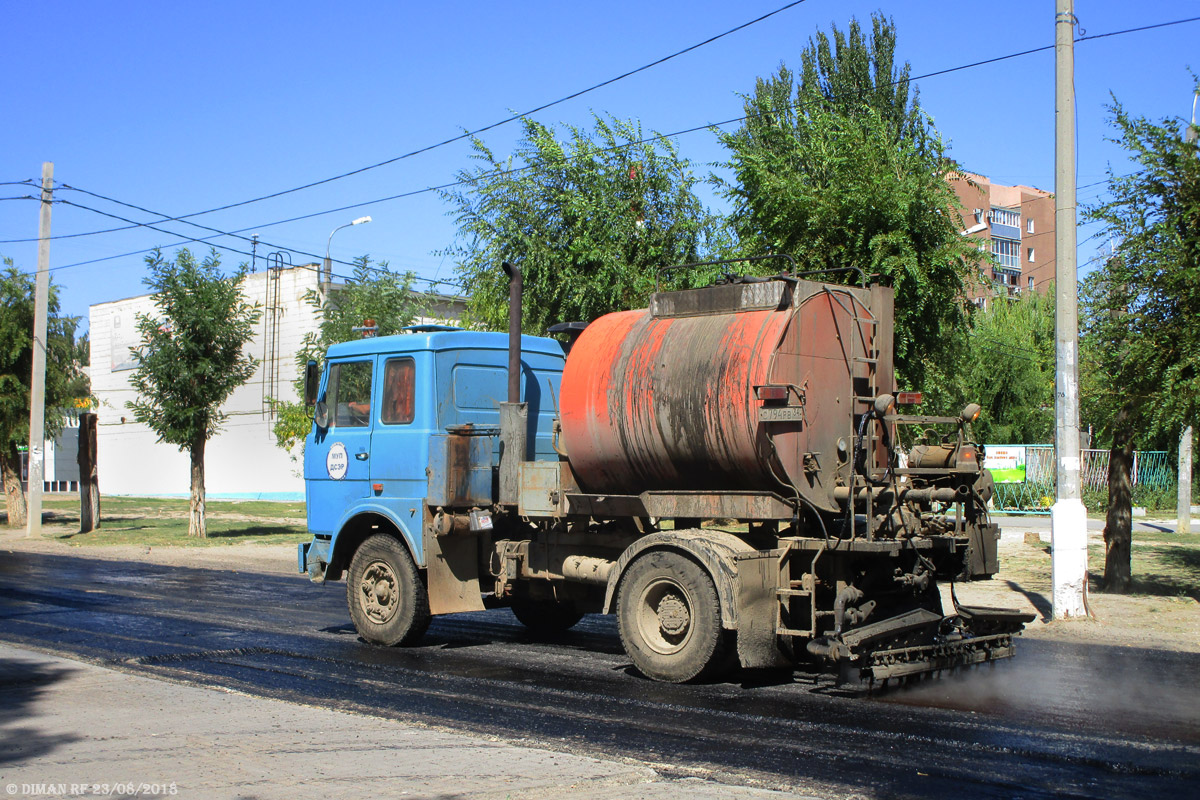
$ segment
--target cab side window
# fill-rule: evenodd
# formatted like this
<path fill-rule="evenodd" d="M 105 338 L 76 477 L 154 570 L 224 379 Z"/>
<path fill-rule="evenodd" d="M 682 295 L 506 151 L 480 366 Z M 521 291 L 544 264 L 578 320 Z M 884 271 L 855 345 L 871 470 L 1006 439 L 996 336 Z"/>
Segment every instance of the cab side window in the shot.
<path fill-rule="evenodd" d="M 415 365 L 411 358 L 388 360 L 385 365 L 383 404 L 381 419 L 384 424 L 408 424 L 414 420 L 415 374 Z"/>
<path fill-rule="evenodd" d="M 365 427 L 369 425 L 371 409 L 372 363 L 368 361 L 335 363 L 331 366 L 327 393 L 327 403 L 333 411 L 332 427 Z"/>

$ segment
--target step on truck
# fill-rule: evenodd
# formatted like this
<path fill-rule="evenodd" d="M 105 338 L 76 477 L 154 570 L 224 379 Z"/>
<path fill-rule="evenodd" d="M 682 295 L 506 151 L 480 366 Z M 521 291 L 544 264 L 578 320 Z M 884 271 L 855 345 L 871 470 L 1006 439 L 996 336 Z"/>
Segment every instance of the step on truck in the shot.
<path fill-rule="evenodd" d="M 346 578 L 349 613 L 362 640 L 385 647 L 417 643 L 435 615 L 506 607 L 537 635 L 561 634 L 589 613 L 615 614 L 624 651 L 643 676 L 673 682 L 718 678 L 733 668 L 785 668 L 812 661 L 851 681 L 879 681 L 1011 657 L 1014 637 L 1033 615 L 944 603 L 939 583 L 990 578 L 997 570 L 998 529 L 986 512 L 993 485 L 970 433 L 978 405 L 948 417 L 901 415 L 898 403 L 917 401 L 893 387 L 893 290 L 877 283 L 849 287 L 793 271 L 769 278 L 726 278 L 716 286 L 654 293 L 647 307 L 553 328 L 570 342 L 521 334 L 521 271 L 505 263 L 511 287 L 509 334 L 424 325 L 330 347 L 322 370 L 310 362 L 304 393 L 315 417 L 303 457 L 310 541 L 299 545 L 299 569 L 315 582 Z"/>

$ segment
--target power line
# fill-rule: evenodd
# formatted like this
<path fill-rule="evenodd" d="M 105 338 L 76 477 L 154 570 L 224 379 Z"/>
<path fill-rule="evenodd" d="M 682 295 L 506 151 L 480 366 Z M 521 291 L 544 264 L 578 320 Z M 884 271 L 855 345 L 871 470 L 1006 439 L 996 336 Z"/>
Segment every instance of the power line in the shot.
<path fill-rule="evenodd" d="M 807 0 L 796 0 L 777 9 L 689 47 L 592 86 L 491 124 L 374 164 L 300 186 L 213 208 L 207 210 L 169 218 L 163 221 L 178 221 L 259 202 L 332 182 L 397 162 L 485 132 L 528 116 L 624 79 L 709 44 L 801 4 Z M 1054 49 L 1055 45 L 1051 44 L 894 81 L 891 86 L 906 81 L 911 82 L 996 63 Z M 1076 38 L 1076 43 L 1199 21 L 1199 16 Z M 51 238 L 70 238 L 130 230 L 132 226 L 57 236 Z M 744 121 L 748 116 L 702 127 L 714 127 Z M 33 239 L 0 240 L 0 244 L 36 241 Z M 674 136 L 692 132 L 696 129 L 665 135 Z"/>
<path fill-rule="evenodd" d="M 452 188 L 487 178 L 491 175 L 512 174 L 528 170 L 531 166 L 509 168 L 473 176 L 449 183 L 412 190 L 389 196 L 310 213 L 268 223 L 247 227 L 227 234 L 223 233 L 218 235 L 236 235 L 244 232 L 307 219 L 332 213 L 359 208 L 365 206 Z M 912 82 L 962 71 L 1017 58 L 1036 53 L 1051 50 L 1055 47 L 1052 44 L 948 68 L 892 81 L 890 85 L 895 85 L 904 82 Z M 599 152 L 610 152 L 652 142 L 676 137 L 704 130 L 708 130 L 746 121 L 754 117 L 763 116 L 774 112 L 753 113 L 717 122 L 711 122 L 666 134 L 658 134 L 602 150 Z M 343 175 L 310 184 L 296 189 L 288 190 L 200 212 L 174 217 L 167 217 L 158 223 L 188 220 L 188 218 L 244 205 L 335 180 Z M 1161 23 L 1077 38 L 1077 42 L 1086 41 L 1199 21 L 1200 16 Z M 150 227 L 155 230 L 179 237 L 189 242 L 206 243 L 217 236 L 198 239 L 167 231 L 162 231 L 146 223 L 138 223 L 131 221 L 131 226 L 87 233 L 65 235 L 61 237 L 93 235 L 140 227 Z M 518 115 L 471 133 L 466 133 L 456 139 L 429 146 L 381 163 L 390 163 L 434 148 L 498 126 L 519 118 L 523 115 Z M 146 248 L 118 255 L 78 262 L 54 268 L 50 271 L 86 265 L 148 252 L 156 248 Z M 797 1 L 759 18 L 711 39 L 693 46 L 689 50 L 694 49 L 768 17 L 799 4 L 806 0 Z M 608 83 L 643 70 L 688 51 L 684 50 L 619 77 L 611 79 Z M 526 113 L 534 113 L 592 89 L 588 89 L 533 110 Z M 0 240 L 0 244 L 35 241 L 38 239 L 17 239 L 15 240 Z M 798 102 L 790 105 L 791 108 L 802 108 L 806 103 Z M 247 254 L 234 248 L 221 248 L 245 255 Z M 445 281 L 436 282 L 421 278 L 419 280 L 431 283 L 450 283 Z M 347 175 L 373 168 L 373 166 L 360 169 Z M 163 216 L 157 212 L 147 212 Z M 340 261 L 337 263 L 346 264 L 347 262 Z M 88 209 L 104 214 L 94 209 Z M 598 84 L 596 88 L 604 84 Z"/>
<path fill-rule="evenodd" d="M 187 236 L 183 234 L 155 227 L 154 225 L 144 224 L 143 226 L 168 235 L 183 239 L 188 242 L 207 244 L 215 248 L 245 256 L 252 257 L 252 253 L 225 245 L 216 244 L 206 240 Z M 116 219 L 124 220 L 126 218 L 67 200 L 59 200 L 55 202 L 89 211 Z M 448 281 L 434 281 L 413 275 L 413 279 L 422 281 L 432 286 L 440 284 L 451 285 L 458 285 Z M 310 265 L 296 265 L 295 268 L 304 269 L 320 273 L 320 268 Z M 353 277 L 335 273 L 330 273 L 335 277 L 345 280 L 353 280 Z M 368 267 L 370 271 L 390 273 L 390 270 Z M 338 263 L 354 267 L 359 265 L 340 261 Z M 227 234 L 219 233 L 210 238 Z M 159 248 L 148 248 L 152 251 Z M 62 270 L 67 267 L 57 267 Z M 278 247 L 278 245 L 268 245 Z"/>
<path fill-rule="evenodd" d="M 170 218 L 163 221 L 177 221 L 230 209 L 278 197 L 333 182 L 398 162 L 486 132 L 545 110 L 655 67 L 726 37 L 802 4 L 808 0 L 795 0 L 776 9 L 702 41 L 609 79 L 493 123 L 385 160 L 333 176 L 292 188 L 190 214 Z M 67 238 L 128 230 L 129 228 L 112 229 L 67 235 L 51 238 Z M 0 243 L 13 243 L 26 240 L 7 240 Z"/>
<path fill-rule="evenodd" d="M 165 218 L 169 215 L 84 189 L 61 183 L 60 188 L 89 195 L 95 198 Z M 256 239 L 240 235 L 243 231 L 229 232 L 185 220 L 185 224 L 211 232 L 218 236 L 229 236 L 252 244 Z M 257 243 L 266 247 L 283 250 L 320 260 L 320 255 L 266 241 L 259 238 Z M 123 217 L 63 200 L 65 204 L 72 205 L 123 221 L 134 222 Z M 172 235 L 180 235 L 170 231 L 155 227 L 147 223 L 137 223 L 141 226 Z M 330 258 L 331 262 L 350 267 L 358 267 L 356 263 Z M 388 272 L 388 270 L 367 267 L 375 271 Z M 436 282 L 421 278 L 420 280 L 432 284 Z M 337 276 L 348 280 L 347 276 L 338 275 Z M 206 241 L 216 237 L 206 237 Z"/>

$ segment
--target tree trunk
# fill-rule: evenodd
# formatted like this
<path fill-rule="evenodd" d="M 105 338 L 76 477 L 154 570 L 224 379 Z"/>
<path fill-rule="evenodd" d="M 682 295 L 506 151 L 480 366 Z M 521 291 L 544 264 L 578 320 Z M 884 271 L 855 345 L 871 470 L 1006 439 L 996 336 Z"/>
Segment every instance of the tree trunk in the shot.
<path fill-rule="evenodd" d="M 27 523 L 27 507 L 24 493 L 22 489 L 20 474 L 20 454 L 13 448 L 5 448 L 0 451 L 0 473 L 2 477 L 6 501 L 7 521 L 9 527 L 24 528 Z"/>
<path fill-rule="evenodd" d="M 93 413 L 81 414 L 78 438 L 78 454 L 77 459 L 80 472 L 80 533 L 90 532 L 100 527 L 100 498 L 98 484 L 97 445 L 97 415 Z"/>
<path fill-rule="evenodd" d="M 202 436 L 196 438 L 190 447 L 191 469 L 191 487 L 189 529 L 188 535 L 203 538 L 207 537 L 205 514 L 204 457 L 206 441 Z"/>
<path fill-rule="evenodd" d="M 1132 536 L 1131 467 L 1133 459 L 1133 445 L 1131 433 L 1124 423 L 1125 411 L 1121 410 L 1118 415 L 1110 457 L 1108 474 L 1109 492 L 1108 508 L 1104 533 L 1105 555 L 1104 588 L 1105 592 L 1126 593 L 1131 589 L 1131 546 Z"/>

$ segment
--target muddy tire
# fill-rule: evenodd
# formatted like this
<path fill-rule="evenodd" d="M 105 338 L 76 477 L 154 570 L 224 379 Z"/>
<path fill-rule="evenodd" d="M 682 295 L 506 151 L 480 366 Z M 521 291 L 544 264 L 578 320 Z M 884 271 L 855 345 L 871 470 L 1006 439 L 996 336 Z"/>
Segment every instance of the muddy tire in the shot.
<path fill-rule="evenodd" d="M 511 609 L 518 620 L 535 636 L 550 637 L 564 633 L 575 625 L 582 619 L 583 615 L 572 602 L 546 599 L 512 598 Z"/>
<path fill-rule="evenodd" d="M 365 540 L 354 554 L 348 575 L 347 600 L 352 621 L 360 636 L 369 643 L 387 646 L 414 644 L 426 632 L 431 620 L 427 591 L 415 565 L 405 546 L 392 535 L 376 534 Z"/>
<path fill-rule="evenodd" d="M 731 667 L 735 653 L 731 634 L 722 629 L 719 600 L 713 580 L 698 563 L 685 555 L 672 551 L 653 551 L 640 556 L 631 563 L 621 580 L 617 604 L 619 631 L 624 649 L 638 670 L 648 677 L 665 682 L 679 683 L 717 678 Z"/>

